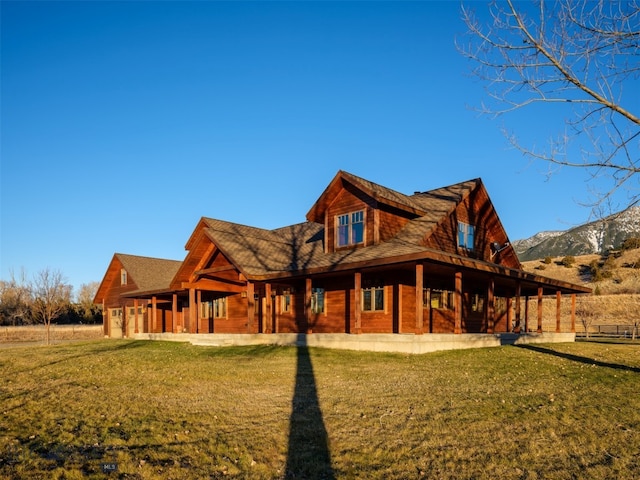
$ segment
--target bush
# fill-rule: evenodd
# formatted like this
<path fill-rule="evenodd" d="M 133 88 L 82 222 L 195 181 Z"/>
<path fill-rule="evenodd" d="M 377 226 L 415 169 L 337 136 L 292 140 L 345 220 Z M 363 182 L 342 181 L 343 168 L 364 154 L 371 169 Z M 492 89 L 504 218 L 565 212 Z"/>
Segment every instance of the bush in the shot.
<path fill-rule="evenodd" d="M 550 256 L 546 256 L 544 259 L 544 263 L 547 264 L 551 264 L 552 262 L 552 257 Z"/>
<path fill-rule="evenodd" d="M 630 250 L 640 248 L 640 237 L 631 237 L 624 240 L 624 241 L 621 246 L 621 250 Z"/>
<path fill-rule="evenodd" d="M 572 267 L 575 263 L 576 262 L 575 257 L 571 256 L 566 256 L 561 260 L 561 264 L 566 267 L 568 268 Z"/>

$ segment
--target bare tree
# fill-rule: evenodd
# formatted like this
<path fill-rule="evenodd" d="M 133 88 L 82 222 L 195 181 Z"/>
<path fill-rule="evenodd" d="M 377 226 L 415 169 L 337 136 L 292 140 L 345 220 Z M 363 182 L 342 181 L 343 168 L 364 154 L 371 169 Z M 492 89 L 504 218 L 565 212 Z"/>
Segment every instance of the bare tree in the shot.
<path fill-rule="evenodd" d="M 585 337 L 588 338 L 590 333 L 589 331 L 591 326 L 598 315 L 592 304 L 592 297 L 587 298 L 581 298 L 576 307 L 576 314 L 580 321 L 584 329 Z"/>
<path fill-rule="evenodd" d="M 47 268 L 38 273 L 34 278 L 31 289 L 32 297 L 32 313 L 37 320 L 45 325 L 46 329 L 46 339 L 47 345 L 50 344 L 50 330 L 51 322 L 57 318 L 68 309 L 71 299 L 72 287 L 64 282 L 64 278 L 61 272 L 51 270 Z"/>
<path fill-rule="evenodd" d="M 640 89 L 640 3 L 636 0 L 606 0 L 592 1 L 560 0 L 552 2 L 541 0 L 535 3 L 507 0 L 490 4 L 490 22 L 483 23 L 469 7 L 463 6 L 462 15 L 472 39 L 466 44 L 458 43 L 458 50 L 475 63 L 474 74 L 486 84 L 489 100 L 481 105 L 480 110 L 492 116 L 499 116 L 518 110 L 533 108 L 537 104 L 546 104 L 551 117 L 557 112 L 564 116 L 564 129 L 544 147 L 528 146 L 514 134 L 505 130 L 509 142 L 529 157 L 546 161 L 549 165 L 586 168 L 592 176 L 608 179 L 605 189 L 596 189 L 594 205 L 610 197 L 623 187 L 628 189 L 628 206 L 640 201 L 637 185 L 640 169 L 640 112 L 632 112 L 630 107 L 637 108 Z M 553 109 L 550 104 L 556 105 L 560 110 Z"/>
<path fill-rule="evenodd" d="M 86 320 L 93 322 L 97 311 L 100 309 L 92 302 L 99 287 L 99 282 L 94 281 L 86 284 L 81 284 L 77 297 L 77 303 L 79 311 Z"/>
<path fill-rule="evenodd" d="M 10 279 L 7 281 L 0 281 L 0 324 L 11 324 L 14 326 L 18 324 L 24 324 L 30 322 L 30 292 L 28 282 L 26 276 L 26 272 L 22 270 L 19 278 L 16 278 L 13 272 L 10 273 Z"/>

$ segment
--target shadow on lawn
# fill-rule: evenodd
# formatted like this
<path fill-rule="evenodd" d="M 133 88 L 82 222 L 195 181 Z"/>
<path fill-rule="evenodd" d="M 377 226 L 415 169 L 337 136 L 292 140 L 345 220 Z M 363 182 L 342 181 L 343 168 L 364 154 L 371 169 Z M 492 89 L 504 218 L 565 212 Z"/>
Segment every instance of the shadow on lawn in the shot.
<path fill-rule="evenodd" d="M 569 360 L 582 363 L 589 365 L 594 365 L 613 369 L 631 371 L 631 372 L 640 373 L 640 367 L 636 367 L 625 365 L 600 361 L 592 358 L 580 356 L 564 352 L 560 352 L 547 348 L 536 345 L 527 344 L 523 345 L 517 345 L 517 347 L 555 356 Z"/>
<path fill-rule="evenodd" d="M 285 478 L 316 479 L 334 479 L 335 477 L 332 467 L 328 442 L 328 437 L 319 403 L 313 367 L 306 344 L 306 335 L 300 335 L 298 339 L 296 380 L 291 413 L 288 451 Z"/>

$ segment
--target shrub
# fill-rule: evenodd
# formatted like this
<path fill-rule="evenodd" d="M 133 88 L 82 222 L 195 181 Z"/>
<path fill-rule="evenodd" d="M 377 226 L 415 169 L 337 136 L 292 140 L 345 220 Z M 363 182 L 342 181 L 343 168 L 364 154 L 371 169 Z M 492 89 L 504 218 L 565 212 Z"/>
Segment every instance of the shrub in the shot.
<path fill-rule="evenodd" d="M 620 248 L 624 251 L 625 250 L 630 250 L 640 248 L 640 237 L 632 237 L 625 239 Z"/>
<path fill-rule="evenodd" d="M 544 259 L 544 263 L 547 264 L 551 264 L 552 262 L 552 257 L 550 256 L 546 256 Z"/>
<path fill-rule="evenodd" d="M 561 260 L 561 264 L 566 267 L 568 268 L 572 267 L 575 263 L 575 257 L 571 256 L 566 256 Z"/>

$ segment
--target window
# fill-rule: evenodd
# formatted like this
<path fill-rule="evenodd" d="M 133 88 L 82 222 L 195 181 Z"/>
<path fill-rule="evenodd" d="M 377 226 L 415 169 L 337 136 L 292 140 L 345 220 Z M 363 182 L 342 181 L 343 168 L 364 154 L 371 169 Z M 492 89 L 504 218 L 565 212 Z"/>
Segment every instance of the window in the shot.
<path fill-rule="evenodd" d="M 213 308 L 214 318 L 226 318 L 227 314 L 227 306 L 226 297 L 222 297 L 217 299 L 213 300 L 212 304 Z"/>
<path fill-rule="evenodd" d="M 453 310 L 454 308 L 454 292 L 445 290 L 437 290 L 435 289 L 431 291 L 431 308 Z M 424 294 L 426 300 L 426 288 Z"/>
<path fill-rule="evenodd" d="M 281 298 L 281 311 L 282 313 L 286 313 L 290 312 L 291 308 L 291 291 L 288 289 L 284 289 Z"/>
<path fill-rule="evenodd" d="M 110 314 L 110 316 L 111 318 L 122 317 L 123 312 L 121 308 L 114 308 L 116 309 L 111 309 Z"/>
<path fill-rule="evenodd" d="M 212 302 L 202 302 L 201 305 L 201 318 L 205 318 L 207 319 L 211 317 L 212 307 Z"/>
<path fill-rule="evenodd" d="M 125 269 L 121 269 L 121 285 L 126 285 L 127 283 L 127 272 Z"/>
<path fill-rule="evenodd" d="M 384 311 L 384 287 L 380 287 L 362 288 L 362 311 Z"/>
<path fill-rule="evenodd" d="M 465 248 L 469 250 L 473 250 L 474 246 L 474 226 L 467 224 L 463 222 L 458 222 L 458 246 Z"/>
<path fill-rule="evenodd" d="M 340 247 L 359 244 L 364 242 L 364 211 L 359 211 L 337 216 L 337 245 Z"/>
<path fill-rule="evenodd" d="M 311 312 L 315 314 L 324 313 L 324 298 L 325 292 L 323 288 L 312 288 L 311 301 Z"/>
<path fill-rule="evenodd" d="M 473 294 L 471 297 L 471 310 L 474 312 L 480 312 L 480 313 L 484 311 L 484 298 L 482 295 L 478 294 Z"/>

